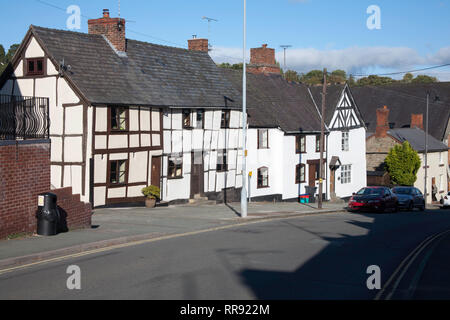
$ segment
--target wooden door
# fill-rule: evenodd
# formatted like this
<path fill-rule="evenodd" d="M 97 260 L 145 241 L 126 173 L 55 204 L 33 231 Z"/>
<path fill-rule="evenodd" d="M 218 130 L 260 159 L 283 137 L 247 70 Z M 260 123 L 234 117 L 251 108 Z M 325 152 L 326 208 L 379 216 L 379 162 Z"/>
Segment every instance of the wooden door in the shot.
<path fill-rule="evenodd" d="M 335 176 L 336 170 L 334 169 L 333 168 L 330 172 L 330 192 L 333 196 L 335 193 Z"/>
<path fill-rule="evenodd" d="M 197 154 L 192 153 L 192 159 L 191 164 L 192 162 L 191 173 L 191 198 L 194 198 L 195 195 L 204 195 L 204 173 L 203 154 L 201 153 L 195 153 Z"/>
<path fill-rule="evenodd" d="M 311 187 L 315 187 L 316 177 L 316 165 L 314 164 L 309 164 L 309 186 Z"/>
<path fill-rule="evenodd" d="M 161 181 L 161 158 L 160 156 L 158 157 L 152 157 L 152 163 L 151 180 L 151 184 L 155 186 L 160 187 Z"/>

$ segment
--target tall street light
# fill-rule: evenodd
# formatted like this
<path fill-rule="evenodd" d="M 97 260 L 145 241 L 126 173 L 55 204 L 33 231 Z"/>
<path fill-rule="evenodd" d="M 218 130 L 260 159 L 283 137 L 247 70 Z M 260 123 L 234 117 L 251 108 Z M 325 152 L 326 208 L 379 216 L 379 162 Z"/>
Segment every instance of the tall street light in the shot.
<path fill-rule="evenodd" d="M 247 147 L 247 117 L 246 94 L 246 0 L 244 0 L 244 10 L 243 33 L 243 102 L 242 118 L 243 134 L 243 147 L 242 170 L 242 181 L 241 204 L 241 217 L 246 219 L 247 215 L 247 197 L 246 180 L 247 174 L 246 169 Z"/>

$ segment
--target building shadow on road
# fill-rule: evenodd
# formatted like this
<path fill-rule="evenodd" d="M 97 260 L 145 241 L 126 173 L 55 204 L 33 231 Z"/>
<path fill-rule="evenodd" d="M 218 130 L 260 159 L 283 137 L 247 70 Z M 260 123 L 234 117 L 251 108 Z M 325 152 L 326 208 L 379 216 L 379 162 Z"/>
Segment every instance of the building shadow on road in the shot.
<path fill-rule="evenodd" d="M 450 228 L 450 218 L 445 219 L 445 213 L 435 220 L 435 215 L 429 213 L 424 215 L 417 212 L 417 214 L 404 213 L 396 214 L 363 214 L 361 215 L 372 220 L 364 221 L 351 215 L 345 223 L 366 230 L 365 235 L 355 235 L 355 228 L 344 228 L 349 232 L 332 236 L 328 233 L 313 232 L 311 228 L 305 229 L 301 220 L 292 220 L 280 221 L 285 227 L 294 228 L 301 232 L 311 235 L 310 242 L 303 245 L 325 244 L 324 248 L 317 254 L 291 272 L 259 269 L 245 269 L 240 271 L 239 276 L 241 280 L 253 293 L 257 299 L 268 300 L 312 300 L 373 299 L 378 291 L 368 290 L 366 282 L 371 274 L 367 274 L 367 268 L 372 265 L 376 265 L 381 268 L 383 284 L 408 254 L 412 250 L 429 235 L 435 233 L 437 229 L 445 230 Z M 411 234 L 411 224 L 415 225 L 421 231 Z M 408 219 L 408 223 L 404 223 L 403 219 Z M 302 243 L 298 248 L 302 251 Z"/>

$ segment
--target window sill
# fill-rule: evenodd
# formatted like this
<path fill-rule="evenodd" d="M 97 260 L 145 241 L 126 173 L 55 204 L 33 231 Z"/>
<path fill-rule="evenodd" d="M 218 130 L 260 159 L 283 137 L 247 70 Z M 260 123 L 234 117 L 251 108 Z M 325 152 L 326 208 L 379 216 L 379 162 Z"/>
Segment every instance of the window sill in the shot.
<path fill-rule="evenodd" d="M 265 189 L 270 188 L 270 186 L 258 186 L 257 189 Z"/>
<path fill-rule="evenodd" d="M 168 180 L 180 180 L 184 178 L 183 176 L 179 177 L 167 177 Z"/>

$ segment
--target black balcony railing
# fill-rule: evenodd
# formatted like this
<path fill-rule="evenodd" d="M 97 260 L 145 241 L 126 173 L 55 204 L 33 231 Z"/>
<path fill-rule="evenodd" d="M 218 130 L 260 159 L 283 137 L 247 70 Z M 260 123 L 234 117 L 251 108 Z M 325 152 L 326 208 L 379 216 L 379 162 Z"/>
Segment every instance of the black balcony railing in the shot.
<path fill-rule="evenodd" d="M 40 139 L 49 139 L 50 126 L 49 111 L 49 98 L 4 95 L 0 95 L 0 140 L 17 140 Z"/>

